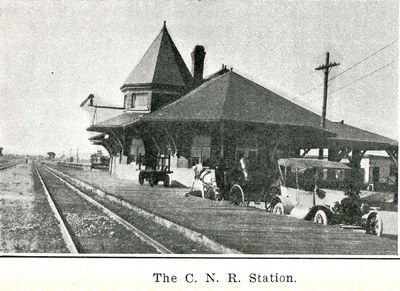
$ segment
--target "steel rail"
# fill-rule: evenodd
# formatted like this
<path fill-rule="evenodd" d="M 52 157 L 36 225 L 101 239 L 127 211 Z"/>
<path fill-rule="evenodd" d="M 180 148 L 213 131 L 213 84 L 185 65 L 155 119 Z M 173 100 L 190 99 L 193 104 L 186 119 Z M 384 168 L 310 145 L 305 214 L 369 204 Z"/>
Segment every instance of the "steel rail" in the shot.
<path fill-rule="evenodd" d="M 173 252 L 163 245 L 150 237 L 141 231 L 105 206 L 96 201 L 64 179 L 59 176 L 46 167 L 44 167 L 46 170 L 58 179 L 84 199 L 101 210 L 111 218 L 113 219 L 123 226 L 128 230 L 134 233 L 136 236 L 149 245 L 154 247 L 156 250 L 162 254 L 172 254 Z"/>
<path fill-rule="evenodd" d="M 14 163 L 12 164 L 4 165 L 0 166 L 0 170 L 3 170 L 19 164 L 20 163 Z"/>
<path fill-rule="evenodd" d="M 79 253 L 75 243 L 66 225 L 66 221 L 62 218 L 61 214 L 56 205 L 40 173 L 35 163 L 34 166 L 39 179 L 41 183 L 48 201 L 50 206 L 55 216 L 59 223 L 59 227 L 64 241 L 66 245 L 66 246 L 70 253 Z"/>

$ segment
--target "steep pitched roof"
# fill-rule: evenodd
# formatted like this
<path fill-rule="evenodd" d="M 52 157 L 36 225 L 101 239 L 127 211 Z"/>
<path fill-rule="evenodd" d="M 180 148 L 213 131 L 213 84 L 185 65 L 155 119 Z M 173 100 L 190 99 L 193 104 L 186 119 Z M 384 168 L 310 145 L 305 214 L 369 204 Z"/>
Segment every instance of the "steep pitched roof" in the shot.
<path fill-rule="evenodd" d="M 230 71 L 204 83 L 200 86 L 174 102 L 162 108 L 143 117 L 142 121 L 219 121 L 223 120 L 228 121 L 253 122 L 257 123 L 281 125 L 288 125 L 310 127 L 320 129 L 320 116 L 282 97 L 271 91 L 236 73 Z"/>
<path fill-rule="evenodd" d="M 177 86 L 187 88 L 191 88 L 193 81 L 193 79 L 188 69 L 174 43 L 165 25 L 162 29 L 145 54 L 131 73 L 121 88 L 143 84 L 157 84 Z"/>
<path fill-rule="evenodd" d="M 331 145 L 344 146 L 347 144 L 350 146 L 355 146 L 359 145 L 361 148 L 376 149 L 382 149 L 382 147 L 397 147 L 398 143 L 397 141 L 374 133 L 355 127 L 339 122 L 332 122 L 327 119 L 326 126 L 327 130 L 337 134 L 335 137 L 329 137 L 328 141 Z"/>

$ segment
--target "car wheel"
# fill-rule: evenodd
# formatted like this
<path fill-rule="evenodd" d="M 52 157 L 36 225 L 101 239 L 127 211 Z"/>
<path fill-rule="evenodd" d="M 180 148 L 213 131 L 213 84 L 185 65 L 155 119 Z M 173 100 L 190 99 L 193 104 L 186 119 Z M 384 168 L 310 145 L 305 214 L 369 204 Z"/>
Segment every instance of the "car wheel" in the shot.
<path fill-rule="evenodd" d="M 283 215 L 284 213 L 284 208 L 282 203 L 280 202 L 279 202 L 273 207 L 273 211 L 271 211 L 275 214 L 279 215 Z"/>
<path fill-rule="evenodd" d="M 144 184 L 144 180 L 143 175 L 139 174 L 139 184 L 142 185 Z"/>
<path fill-rule="evenodd" d="M 244 205 L 244 195 L 241 187 L 240 186 L 235 184 L 232 187 L 229 194 L 229 200 L 231 204 L 236 205 Z"/>
<path fill-rule="evenodd" d="M 279 188 L 275 187 L 271 188 L 264 192 L 265 193 L 264 196 L 265 210 L 269 212 L 272 212 L 273 210 L 273 198 L 281 194 Z"/>
<path fill-rule="evenodd" d="M 152 188 L 156 183 L 156 182 L 154 178 L 155 177 L 150 177 L 148 181 L 149 181 L 149 184 Z"/>
<path fill-rule="evenodd" d="M 170 180 L 169 176 L 166 176 L 164 179 L 163 183 L 164 187 L 168 187 L 170 184 Z"/>
<path fill-rule="evenodd" d="M 366 233 L 371 234 L 378 236 L 381 236 L 383 232 L 383 222 L 381 218 L 377 215 L 376 214 L 374 215 L 370 215 L 370 217 L 368 217 L 366 227 Z"/>
<path fill-rule="evenodd" d="M 322 224 L 327 225 L 328 223 L 328 219 L 326 213 L 322 210 L 318 210 L 315 215 L 314 218 L 314 222 L 319 223 L 317 224 Z"/>

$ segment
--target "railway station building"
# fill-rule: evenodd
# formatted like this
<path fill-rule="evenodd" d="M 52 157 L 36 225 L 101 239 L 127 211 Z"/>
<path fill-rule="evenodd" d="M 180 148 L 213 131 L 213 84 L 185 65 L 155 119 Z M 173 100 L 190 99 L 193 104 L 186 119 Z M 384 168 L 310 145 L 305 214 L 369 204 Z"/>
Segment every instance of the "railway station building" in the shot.
<path fill-rule="evenodd" d="M 193 166 L 200 163 L 213 167 L 230 167 L 241 157 L 259 161 L 267 168 L 276 169 L 276 160 L 281 157 L 294 157 L 305 156 L 311 149 L 324 148 L 328 150 L 328 160 L 337 161 L 347 158 L 354 167 L 359 167 L 361 160 L 367 150 L 385 150 L 397 167 L 398 142 L 394 140 L 339 122 L 326 121 L 326 128 L 321 127 L 321 117 L 222 65 L 220 70 L 209 76 L 203 76 L 204 63 L 206 54 L 204 47 L 196 44 L 191 55 L 192 59 L 191 71 L 187 68 L 164 23 L 160 32 L 120 89 L 123 96 L 123 108 L 118 116 L 93 124 L 87 130 L 97 133 L 89 139 L 93 144 L 103 146 L 110 155 L 110 173 L 124 179 L 138 180 L 139 165 L 143 156 L 147 159 L 155 159 L 161 156 L 169 156 L 173 180 L 190 187 L 194 178 Z"/>

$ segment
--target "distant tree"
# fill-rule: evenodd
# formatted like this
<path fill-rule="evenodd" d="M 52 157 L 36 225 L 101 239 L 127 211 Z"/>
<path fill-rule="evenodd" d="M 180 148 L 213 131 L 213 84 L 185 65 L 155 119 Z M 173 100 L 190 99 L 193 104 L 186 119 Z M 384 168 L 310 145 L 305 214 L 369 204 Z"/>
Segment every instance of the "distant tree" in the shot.
<path fill-rule="evenodd" d="M 3 147 L 0 147 L 0 156 L 3 156 L 2 150 L 3 152 Z"/>
<path fill-rule="evenodd" d="M 54 152 L 49 152 L 47 153 L 49 157 L 49 159 L 54 159 L 56 155 Z"/>

